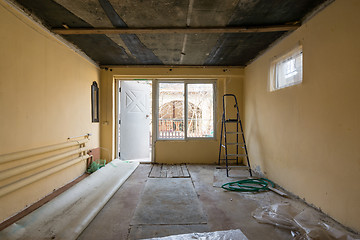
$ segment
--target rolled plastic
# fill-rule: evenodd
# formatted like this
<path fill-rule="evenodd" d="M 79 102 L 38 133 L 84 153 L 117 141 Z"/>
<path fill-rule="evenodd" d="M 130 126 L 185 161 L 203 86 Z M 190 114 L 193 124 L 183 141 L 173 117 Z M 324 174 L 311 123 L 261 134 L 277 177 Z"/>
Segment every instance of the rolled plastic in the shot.
<path fill-rule="evenodd" d="M 126 162 L 116 159 L 97 171 L 54 199 L 0 232 L 0 240 L 7 240 L 50 239 L 58 239 L 75 240 L 104 206 L 113 195 L 133 172 L 139 164 L 138 162 Z"/>

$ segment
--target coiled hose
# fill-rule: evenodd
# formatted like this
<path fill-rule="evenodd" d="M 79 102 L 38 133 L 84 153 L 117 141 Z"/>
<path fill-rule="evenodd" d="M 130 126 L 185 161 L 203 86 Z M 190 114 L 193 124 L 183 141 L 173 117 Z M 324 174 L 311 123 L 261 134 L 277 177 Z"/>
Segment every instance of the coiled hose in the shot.
<path fill-rule="evenodd" d="M 274 188 L 275 184 L 270 180 L 265 178 L 261 178 L 257 179 L 246 179 L 233 182 L 226 183 L 222 185 L 222 188 L 229 191 L 248 192 L 259 192 L 266 191 L 270 190 L 269 185 Z"/>

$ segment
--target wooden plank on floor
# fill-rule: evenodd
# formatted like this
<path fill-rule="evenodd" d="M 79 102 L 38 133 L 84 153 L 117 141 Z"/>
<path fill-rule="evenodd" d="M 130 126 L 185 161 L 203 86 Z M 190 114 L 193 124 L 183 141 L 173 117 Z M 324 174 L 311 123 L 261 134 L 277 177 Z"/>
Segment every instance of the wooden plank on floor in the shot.
<path fill-rule="evenodd" d="M 190 175 L 187 168 L 185 164 L 177 165 L 158 164 L 154 164 L 149 174 L 149 178 L 186 178 L 190 177 Z"/>
<path fill-rule="evenodd" d="M 161 166 L 163 165 L 155 164 L 152 167 L 152 168 L 149 175 L 150 178 L 160 178 Z"/>
<path fill-rule="evenodd" d="M 167 178 L 170 178 L 174 177 L 173 165 L 168 165 Z"/>
<path fill-rule="evenodd" d="M 160 177 L 161 178 L 166 178 L 167 176 L 167 165 L 162 164 L 161 166 Z"/>
<path fill-rule="evenodd" d="M 182 178 L 184 177 L 183 171 L 182 170 L 181 165 L 176 165 L 177 177 Z"/>
<path fill-rule="evenodd" d="M 189 171 L 188 170 L 186 164 L 182 164 L 181 167 L 185 178 L 186 177 L 190 177 Z"/>
<path fill-rule="evenodd" d="M 178 165 L 171 165 L 170 170 L 170 175 L 169 177 L 175 178 L 179 178 L 180 176 L 178 170 Z"/>

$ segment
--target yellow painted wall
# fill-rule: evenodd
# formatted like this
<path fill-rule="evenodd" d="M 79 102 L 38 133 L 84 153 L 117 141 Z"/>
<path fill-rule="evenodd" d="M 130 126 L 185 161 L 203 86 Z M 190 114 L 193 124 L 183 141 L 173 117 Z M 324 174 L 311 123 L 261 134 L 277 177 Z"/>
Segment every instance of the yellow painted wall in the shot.
<path fill-rule="evenodd" d="M 0 141 L 0 155 L 54 144 L 66 142 L 67 138 L 88 133 L 93 134 L 88 145 L 89 148 L 99 147 L 99 123 L 91 123 L 91 102 L 90 88 L 93 81 L 99 82 L 100 72 L 99 68 L 54 37 L 46 30 L 26 17 L 6 2 L 1 0 L 0 5 Z M 0 222 L 6 218 L 12 215 L 84 173 L 86 163 L 82 162 L 71 167 L 0 198 L 1 209 L 0 214 Z"/>
<path fill-rule="evenodd" d="M 245 103 L 245 131 L 251 161 L 254 167 L 288 190 L 299 196 L 347 226 L 360 231 L 360 209 L 359 205 L 360 193 L 360 86 L 360 0 L 337 0 L 297 30 L 284 39 L 256 60 L 245 69 L 244 97 Z M 300 41 L 303 46 L 303 84 L 272 92 L 268 91 L 268 74 L 271 60 L 276 56 L 280 56 L 295 47 Z"/>
<path fill-rule="evenodd" d="M 215 163 L 218 159 L 219 142 L 222 108 L 221 104 L 223 92 L 236 94 L 239 98 L 240 106 L 242 106 L 243 69 L 239 68 L 215 67 L 110 67 L 101 71 L 101 114 L 100 118 L 101 128 L 101 146 L 111 152 L 111 156 L 115 157 L 116 150 L 114 145 L 116 133 L 115 128 L 115 109 L 114 105 L 115 101 L 115 79 L 142 79 L 183 78 L 195 79 L 193 78 L 217 79 L 217 111 L 216 115 L 217 121 L 217 132 L 216 139 L 208 140 L 166 141 L 162 140 L 155 143 L 155 161 L 159 163 Z M 102 151 L 103 158 L 107 157 L 107 151 Z"/>

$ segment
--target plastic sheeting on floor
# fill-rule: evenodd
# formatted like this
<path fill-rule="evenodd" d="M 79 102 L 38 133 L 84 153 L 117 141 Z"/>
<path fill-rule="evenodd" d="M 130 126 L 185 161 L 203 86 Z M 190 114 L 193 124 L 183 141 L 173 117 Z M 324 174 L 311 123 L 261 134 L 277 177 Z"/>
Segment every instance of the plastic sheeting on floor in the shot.
<path fill-rule="evenodd" d="M 248 238 L 243 234 L 241 230 L 237 229 L 236 230 L 220 231 L 212 232 L 200 233 L 196 233 L 186 234 L 176 235 L 158 238 L 154 238 L 148 239 L 147 240 L 191 240 L 195 239 L 202 240 L 248 240 Z"/>
<path fill-rule="evenodd" d="M 293 207 L 289 204 L 285 203 L 280 203 L 258 208 L 252 214 L 257 221 L 261 223 L 265 223 L 277 226 L 277 227 L 287 229 L 291 231 L 294 240 L 310 240 L 314 239 L 329 240 L 360 240 L 360 236 L 352 236 L 353 234 L 348 233 L 336 228 L 336 227 L 324 222 L 315 214 L 313 210 L 307 209 L 300 211 Z"/>
<path fill-rule="evenodd" d="M 134 171 L 140 163 L 136 162 L 125 162 L 118 160 L 114 160 L 65 192 L 54 199 L 0 232 L 0 239 L 4 240 L 7 239 L 66 239 L 76 239 L 108 201 L 119 188 Z"/>

